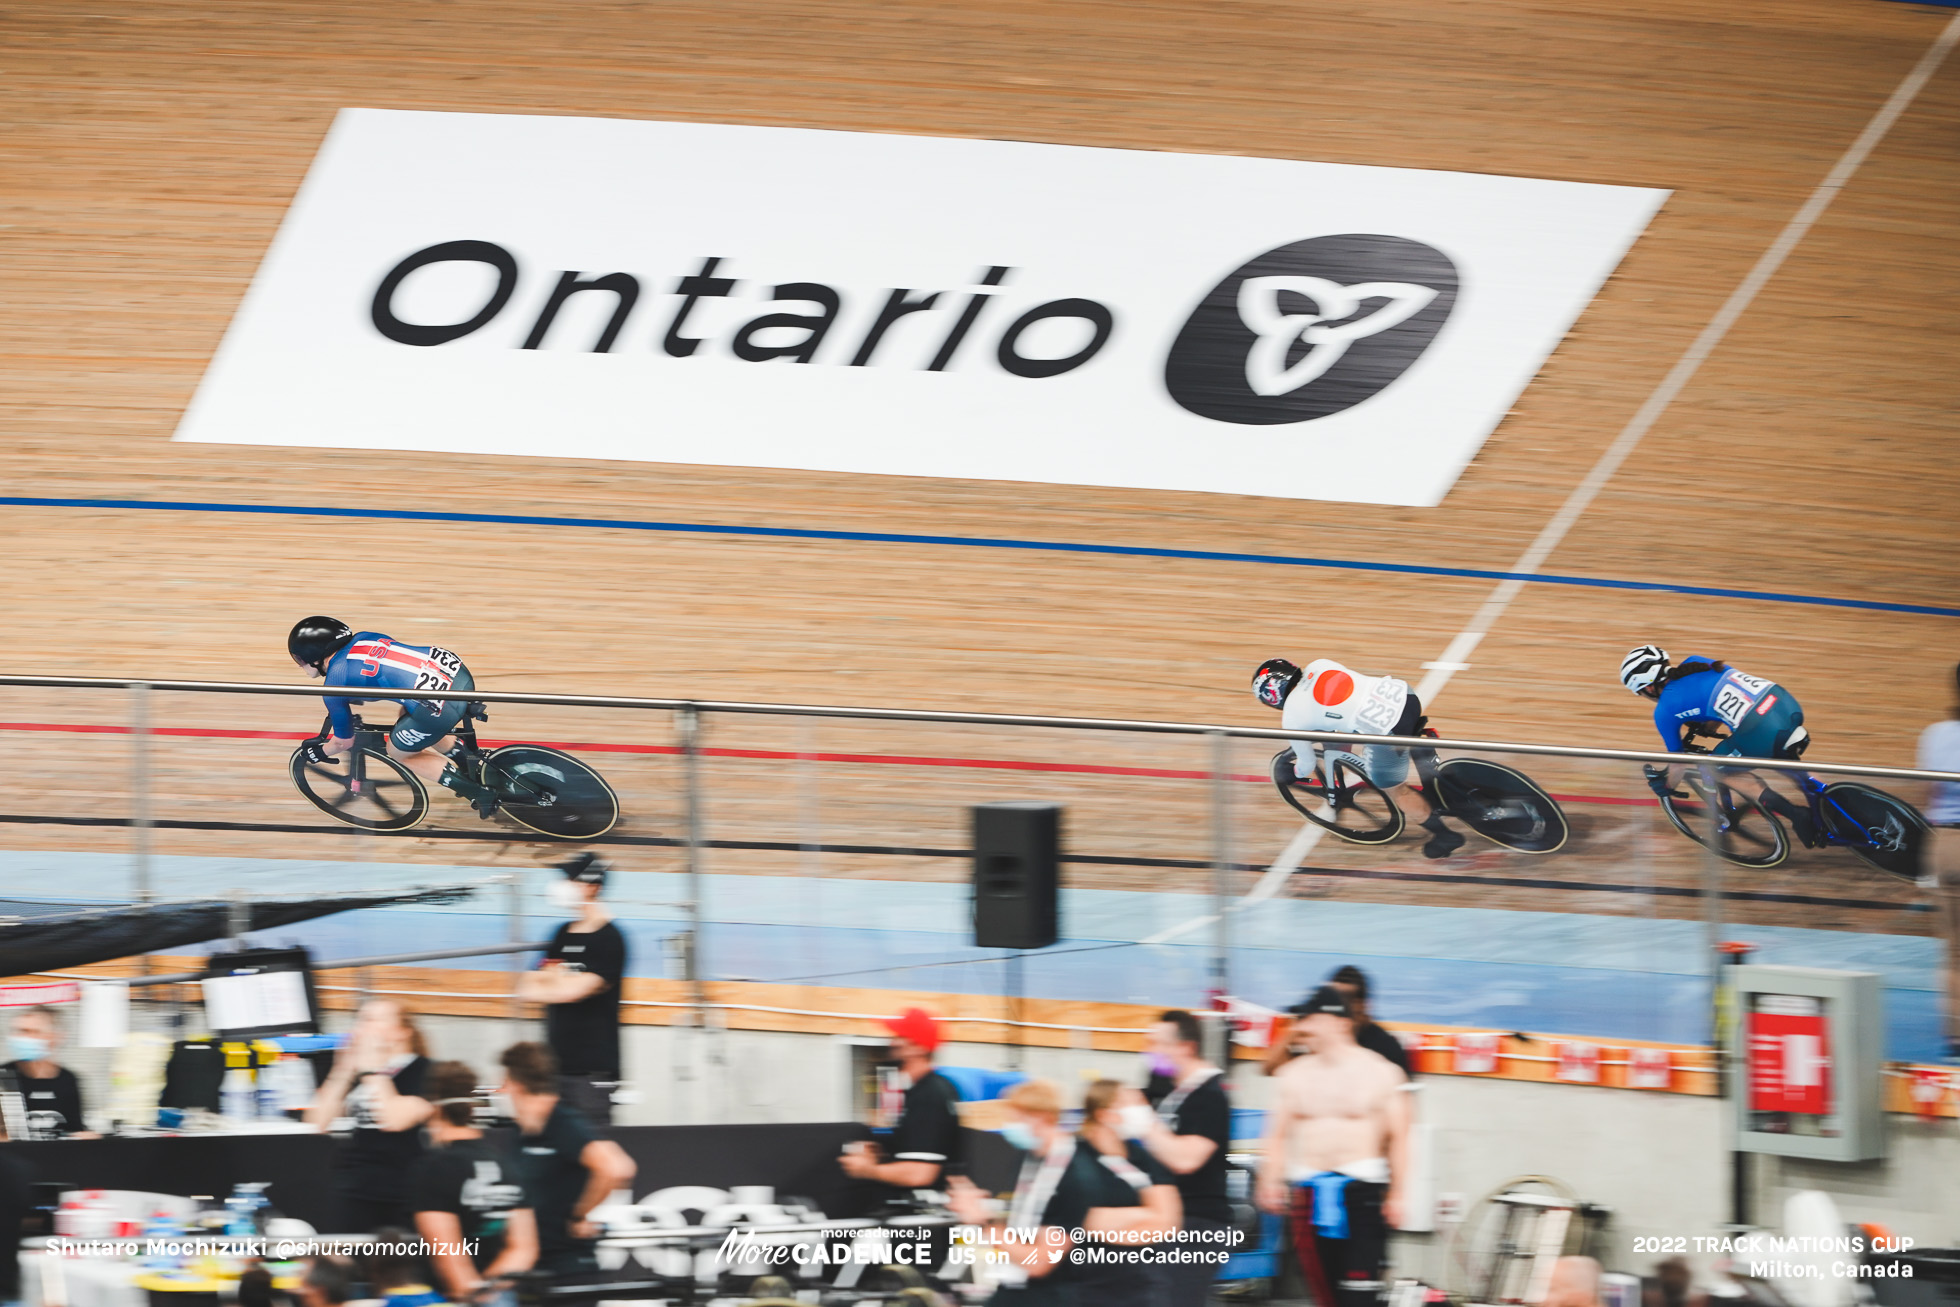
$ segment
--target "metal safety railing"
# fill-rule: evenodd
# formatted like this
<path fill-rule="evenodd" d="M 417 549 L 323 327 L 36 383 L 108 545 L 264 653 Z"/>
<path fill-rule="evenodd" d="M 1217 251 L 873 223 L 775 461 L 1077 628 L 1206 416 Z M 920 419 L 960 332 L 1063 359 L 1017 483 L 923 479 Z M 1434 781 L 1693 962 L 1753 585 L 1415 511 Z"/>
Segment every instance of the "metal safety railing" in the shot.
<path fill-rule="evenodd" d="M 1768 759 L 1714 760 L 1703 754 L 1516 741 L 1366 735 L 1212 723 L 606 695 L 551 694 L 474 689 L 463 691 L 415 691 L 414 699 L 581 710 L 592 709 L 670 714 L 676 727 L 674 746 L 632 746 L 640 751 L 679 754 L 677 837 L 627 836 L 623 840 L 679 848 L 688 890 L 674 906 L 687 917 L 680 967 L 690 993 L 695 1022 L 705 1029 L 710 1010 L 732 1005 L 710 1002 L 705 989 L 704 854 L 712 848 L 744 847 L 743 841 L 709 840 L 704 816 L 705 764 L 718 751 L 707 746 L 708 718 L 914 724 L 918 726 L 1077 733 L 1111 732 L 1136 737 L 1187 737 L 1207 742 L 1204 766 L 1190 771 L 1131 769 L 1134 775 L 1177 776 L 1209 784 L 1209 799 L 1180 812 L 1180 831 L 1208 833 L 1209 857 L 1201 861 L 1157 859 L 1155 865 L 1210 869 L 1210 911 L 1178 928 L 1187 934 L 1208 933 L 1207 989 L 1233 994 L 1234 916 L 1271 898 L 1290 873 L 1281 857 L 1251 894 L 1234 895 L 1234 876 L 1260 867 L 1233 860 L 1234 841 L 1247 846 L 1266 835 L 1234 833 L 1245 817 L 1231 802 L 1234 783 L 1259 778 L 1234 773 L 1230 744 L 1238 740 L 1433 749 L 1453 753 L 1705 768 L 1738 765 L 1766 772 L 1800 772 L 1890 780 L 1960 783 L 1960 773 L 1849 763 Z M 0 686 L 131 694 L 128 727 L 89 726 L 138 738 L 171 734 L 155 724 L 157 694 L 386 699 L 370 690 L 295 684 L 0 674 Z M 129 818 L 134 858 L 133 897 L 139 902 L 151 899 L 150 833 L 156 820 L 155 771 L 143 747 L 135 748 L 131 766 Z M 1669 888 L 1664 892 L 1698 897 L 1707 949 L 1706 979 L 1712 990 L 1719 983 L 1725 897 L 1751 897 L 1725 891 L 1722 860 L 1703 850 L 1699 888 Z M 821 839 L 801 833 L 795 840 L 750 842 L 784 852 L 824 848 Z M 524 939 L 513 890 L 509 948 Z M 796 759 L 820 756 L 799 746 L 769 756 Z M 965 852 L 950 848 L 891 851 L 944 856 Z M 1173 938 L 1175 929 L 1135 942 L 1146 946 Z M 404 957 L 355 959 L 373 966 L 408 960 Z M 933 813 L 956 801 L 933 791 Z M 988 1019 L 985 1024 L 1038 1026 L 1043 1023 Z M 916 817 L 929 809 L 915 806 L 900 817 Z M 727 753 L 761 756 L 761 751 L 722 750 Z M 1600 802 L 1646 803 L 1641 797 Z M 1072 765 L 1050 771 L 1099 769 Z M 890 966 L 896 972 L 927 963 Z M 1153 865 L 1142 857 L 1131 865 Z"/>

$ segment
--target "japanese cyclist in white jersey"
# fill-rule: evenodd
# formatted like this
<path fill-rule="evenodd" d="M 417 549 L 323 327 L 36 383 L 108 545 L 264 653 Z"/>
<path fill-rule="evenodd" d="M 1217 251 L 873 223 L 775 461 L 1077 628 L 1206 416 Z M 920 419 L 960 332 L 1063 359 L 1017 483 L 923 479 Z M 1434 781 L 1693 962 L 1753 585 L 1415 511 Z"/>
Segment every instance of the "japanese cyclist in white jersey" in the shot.
<path fill-rule="evenodd" d="M 1272 658 L 1259 665 L 1252 682 L 1254 693 L 1264 705 L 1282 711 L 1284 729 L 1421 738 L 1427 723 L 1418 697 L 1399 678 L 1365 676 L 1329 659 L 1315 659 L 1303 669 L 1285 658 Z M 1430 798 L 1435 791 L 1435 753 L 1430 748 L 1367 745 L 1360 756 L 1362 768 L 1371 781 L 1385 792 L 1407 784 L 1412 758 L 1423 788 L 1408 787 L 1430 813 L 1421 824 L 1432 835 L 1422 848 L 1426 858 L 1447 857 L 1466 842 L 1464 837 L 1446 826 L 1440 807 Z M 1314 776 L 1321 745 L 1293 744 L 1295 776 L 1304 779 Z M 1331 755 L 1326 761 L 1330 777 L 1334 759 Z"/>
<path fill-rule="evenodd" d="M 1650 644 L 1631 649 L 1622 660 L 1619 677 L 1628 690 L 1655 702 L 1654 722 L 1668 752 L 1680 752 L 1691 739 L 1691 727 L 1726 727 L 1730 733 L 1710 751 L 1716 756 L 1799 759 L 1810 743 L 1801 705 L 1782 685 L 1743 673 L 1722 662 L 1692 655 L 1674 664 L 1665 650 Z M 1788 821 L 1806 847 L 1816 847 L 1818 832 L 1809 813 L 1759 781 L 1763 806 Z M 1675 778 L 1672 767 L 1644 767 L 1650 788 L 1659 796 L 1686 797 L 1673 789 Z"/>

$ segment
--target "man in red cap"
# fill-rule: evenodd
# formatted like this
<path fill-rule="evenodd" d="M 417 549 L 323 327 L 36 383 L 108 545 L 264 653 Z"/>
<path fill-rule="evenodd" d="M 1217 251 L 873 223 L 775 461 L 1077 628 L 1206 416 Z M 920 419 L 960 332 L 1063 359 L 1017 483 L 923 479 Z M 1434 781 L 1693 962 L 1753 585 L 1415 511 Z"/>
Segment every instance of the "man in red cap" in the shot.
<path fill-rule="evenodd" d="M 847 1175 L 912 1191 L 943 1188 L 949 1169 L 956 1169 L 960 1153 L 959 1093 L 951 1081 L 934 1069 L 933 1056 L 942 1039 L 939 1024 L 929 1012 L 915 1007 L 881 1023 L 891 1032 L 891 1058 L 910 1081 L 903 1098 L 903 1107 L 889 1137 L 889 1158 L 882 1161 L 874 1143 L 842 1156 L 839 1163 Z"/>

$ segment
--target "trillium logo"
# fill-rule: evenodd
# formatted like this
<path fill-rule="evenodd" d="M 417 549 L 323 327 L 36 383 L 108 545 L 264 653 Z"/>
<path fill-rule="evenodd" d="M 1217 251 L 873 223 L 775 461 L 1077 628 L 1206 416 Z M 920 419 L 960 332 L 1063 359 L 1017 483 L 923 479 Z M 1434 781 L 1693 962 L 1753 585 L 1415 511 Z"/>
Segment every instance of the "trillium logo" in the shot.
<path fill-rule="evenodd" d="M 1187 411 L 1216 420 L 1249 425 L 1296 423 L 1327 416 L 1357 405 L 1393 383 L 1423 352 L 1448 317 L 1455 300 L 1459 276 L 1450 258 L 1432 247 L 1410 239 L 1374 234 L 1347 234 L 1298 241 L 1262 254 L 1233 272 L 1207 294 L 1179 332 L 1165 365 L 1165 384 L 1172 398 Z"/>

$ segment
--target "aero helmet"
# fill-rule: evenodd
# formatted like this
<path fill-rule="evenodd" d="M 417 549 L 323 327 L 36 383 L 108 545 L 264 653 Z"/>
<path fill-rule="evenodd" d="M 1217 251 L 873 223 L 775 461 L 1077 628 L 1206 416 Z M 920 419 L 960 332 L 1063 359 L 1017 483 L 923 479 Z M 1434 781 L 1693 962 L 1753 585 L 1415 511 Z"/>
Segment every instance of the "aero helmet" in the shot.
<path fill-rule="evenodd" d="M 1271 658 L 1262 663 L 1256 671 L 1252 683 L 1255 694 L 1264 705 L 1277 710 L 1282 707 L 1287 697 L 1302 678 L 1303 673 L 1300 667 L 1285 658 Z"/>
<path fill-rule="evenodd" d="M 318 666 L 352 642 L 354 632 L 344 623 L 331 617 L 311 616 L 297 622 L 288 637 L 287 649 L 294 661 L 304 666 Z"/>
<path fill-rule="evenodd" d="M 1620 667 L 1620 678 L 1628 690 L 1637 694 L 1657 683 L 1668 668 L 1669 662 L 1667 652 L 1652 644 L 1635 647 L 1625 655 Z"/>

